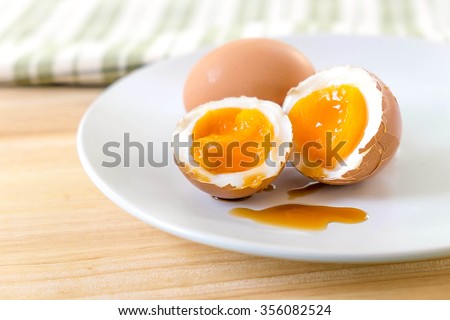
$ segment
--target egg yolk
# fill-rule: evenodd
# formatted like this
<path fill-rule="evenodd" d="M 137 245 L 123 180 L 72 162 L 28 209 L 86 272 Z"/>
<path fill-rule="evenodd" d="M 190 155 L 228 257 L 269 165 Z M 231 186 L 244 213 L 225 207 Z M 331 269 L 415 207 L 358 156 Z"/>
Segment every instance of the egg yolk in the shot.
<path fill-rule="evenodd" d="M 217 174 L 225 173 L 242 172 L 261 165 L 265 160 L 270 150 L 270 145 L 263 142 L 270 142 L 273 135 L 273 127 L 263 113 L 256 109 L 243 109 L 230 107 L 214 110 L 210 110 L 197 121 L 193 130 L 193 145 L 191 150 L 193 158 L 199 165 L 211 172 Z"/>
<path fill-rule="evenodd" d="M 323 169 L 334 169 L 338 162 L 344 160 L 353 152 L 360 142 L 364 134 L 368 119 L 366 102 L 360 90 L 354 86 L 345 84 L 337 86 L 331 86 L 314 92 L 299 100 L 290 111 L 289 117 L 293 125 L 294 144 L 295 152 L 301 154 L 302 172 L 312 177 L 318 177 L 323 175 Z M 296 155 L 294 159 L 296 166 L 298 160 Z"/>

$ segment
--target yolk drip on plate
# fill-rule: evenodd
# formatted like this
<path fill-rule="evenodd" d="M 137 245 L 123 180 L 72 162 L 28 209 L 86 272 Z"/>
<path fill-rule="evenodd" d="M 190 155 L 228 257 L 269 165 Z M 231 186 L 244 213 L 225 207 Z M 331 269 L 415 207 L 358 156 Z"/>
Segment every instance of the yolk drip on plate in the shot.
<path fill-rule="evenodd" d="M 231 107 L 214 110 L 211 110 L 205 113 L 196 123 L 193 130 L 193 141 L 192 154 L 195 161 L 210 172 L 216 174 L 240 172 L 245 171 L 258 166 L 264 162 L 270 149 L 263 141 L 270 141 L 273 136 L 273 129 L 272 125 L 261 111 L 254 109 L 244 109 Z"/>
<path fill-rule="evenodd" d="M 301 152 L 304 173 L 312 177 L 322 175 L 324 169 L 333 169 L 337 164 L 338 156 L 344 160 L 353 152 L 362 139 L 368 121 L 367 106 L 363 95 L 357 87 L 345 84 L 337 86 L 331 86 L 311 93 L 298 101 L 289 112 L 289 118 L 293 124 L 294 144 L 296 152 Z"/>

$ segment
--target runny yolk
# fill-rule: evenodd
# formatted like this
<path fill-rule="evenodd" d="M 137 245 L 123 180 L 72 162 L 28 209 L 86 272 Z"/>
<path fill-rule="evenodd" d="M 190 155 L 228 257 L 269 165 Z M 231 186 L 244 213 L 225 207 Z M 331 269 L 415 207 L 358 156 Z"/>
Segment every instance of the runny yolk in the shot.
<path fill-rule="evenodd" d="M 293 125 L 294 142 L 295 152 L 301 154 L 301 160 L 296 155 L 294 159 L 296 166 L 300 160 L 302 164 L 302 172 L 310 176 L 315 177 L 323 175 L 323 169 L 334 169 L 340 160 L 345 160 L 353 152 L 360 142 L 364 134 L 368 119 L 366 102 L 360 90 L 354 86 L 345 84 L 338 86 L 332 86 L 316 91 L 301 99 L 294 105 L 289 114 L 290 119 Z"/>
<path fill-rule="evenodd" d="M 232 107 L 214 110 L 210 110 L 197 121 L 193 130 L 193 146 L 191 150 L 194 160 L 204 168 L 211 172 L 216 174 L 225 173 L 242 172 L 258 166 L 264 162 L 270 149 L 270 144 L 263 141 L 270 142 L 273 136 L 273 128 L 271 124 L 263 114 L 258 109 L 243 109 Z"/>

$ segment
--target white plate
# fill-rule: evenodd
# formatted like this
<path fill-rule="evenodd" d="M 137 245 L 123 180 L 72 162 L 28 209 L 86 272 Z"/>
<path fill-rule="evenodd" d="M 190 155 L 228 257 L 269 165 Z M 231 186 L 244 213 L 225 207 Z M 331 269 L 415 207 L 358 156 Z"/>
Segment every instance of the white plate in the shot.
<path fill-rule="evenodd" d="M 370 217 L 365 223 L 350 225 L 335 223 L 322 232 L 308 232 L 265 225 L 230 215 L 229 210 L 237 206 L 258 209 L 280 204 L 300 202 L 288 200 L 287 190 L 304 184 L 305 180 L 292 168 L 286 169 L 276 182 L 277 190 L 258 194 L 243 202 L 229 202 L 217 201 L 193 187 L 182 175 L 173 162 L 170 150 L 166 153 L 170 165 L 160 168 L 149 166 L 139 167 L 136 149 L 132 150 L 130 167 L 107 168 L 101 162 L 113 160 L 102 152 L 106 142 L 119 142 L 123 151 L 124 133 L 130 133 L 130 141 L 154 142 L 155 160 L 161 160 L 163 155 L 162 144 L 170 140 L 177 120 L 184 114 L 182 103 L 182 88 L 187 73 L 202 53 L 169 60 L 140 69 L 109 87 L 93 104 L 82 120 L 78 134 L 78 149 L 82 164 L 92 180 L 113 202 L 140 219 L 172 234 L 198 242 L 230 250 L 265 256 L 304 260 L 346 262 L 401 261 L 450 255 L 450 46 L 425 42 L 419 40 L 363 37 L 311 36 L 284 39 L 304 52 L 318 69 L 335 65 L 350 64 L 364 67 L 378 75 L 389 85 L 398 99 L 402 111 L 404 130 L 400 149 L 396 157 L 384 171 L 363 183 L 342 188 L 327 188 L 302 198 L 301 202 L 307 204 L 356 207 L 365 210 Z"/>

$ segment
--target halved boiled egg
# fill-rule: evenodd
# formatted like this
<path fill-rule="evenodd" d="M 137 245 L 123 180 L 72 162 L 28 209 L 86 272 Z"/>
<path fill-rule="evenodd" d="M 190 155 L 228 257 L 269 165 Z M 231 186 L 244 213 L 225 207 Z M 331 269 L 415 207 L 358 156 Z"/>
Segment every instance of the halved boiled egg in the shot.
<path fill-rule="evenodd" d="M 303 81 L 296 87 L 290 90 L 283 104 L 283 109 L 291 121 L 294 135 L 293 140 L 293 151 L 291 155 L 291 161 L 298 170 L 305 175 L 320 182 L 331 184 L 348 184 L 360 181 L 379 171 L 394 155 L 399 145 L 401 134 L 401 117 L 397 101 L 388 87 L 377 77 L 364 69 L 350 66 L 338 66 L 317 73 Z"/>
<path fill-rule="evenodd" d="M 175 161 L 182 172 L 193 185 L 215 197 L 226 199 L 234 199 L 247 197 L 267 187 L 280 173 L 284 167 L 290 153 L 292 142 L 292 127 L 288 118 L 277 103 L 248 97 L 238 97 L 209 102 L 198 107 L 189 112 L 179 121 L 173 136 L 172 147 Z"/>

